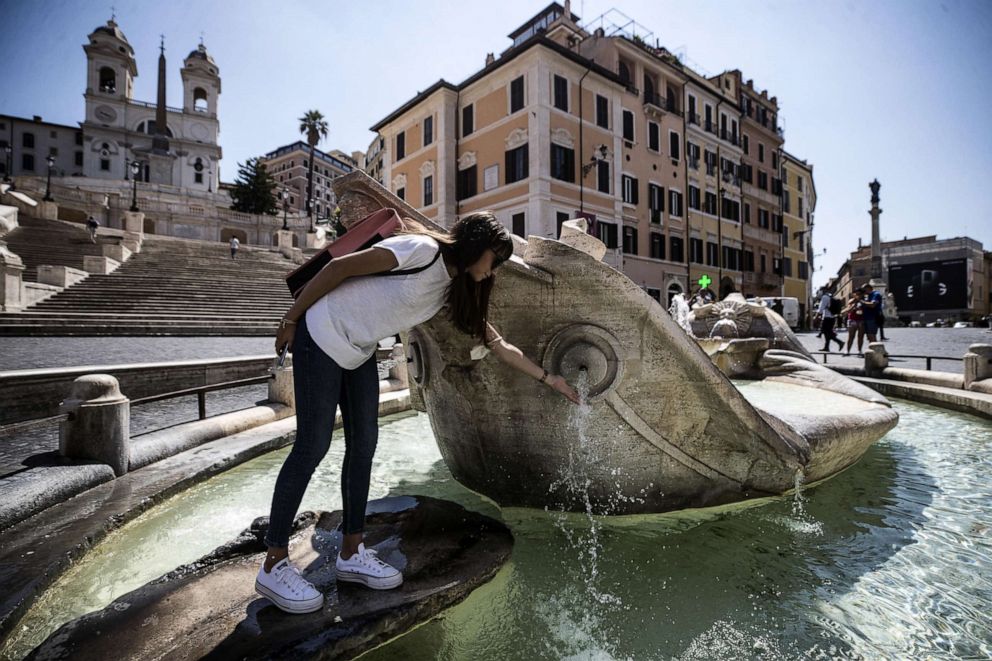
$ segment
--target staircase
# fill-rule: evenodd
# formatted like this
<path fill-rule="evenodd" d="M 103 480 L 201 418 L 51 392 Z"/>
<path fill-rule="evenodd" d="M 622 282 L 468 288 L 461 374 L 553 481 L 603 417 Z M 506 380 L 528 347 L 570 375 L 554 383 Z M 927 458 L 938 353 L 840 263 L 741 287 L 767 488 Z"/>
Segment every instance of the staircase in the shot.
<path fill-rule="evenodd" d="M 243 336 L 274 335 L 278 321 L 293 302 L 282 278 L 297 265 L 277 253 L 261 248 L 242 247 L 233 261 L 227 244 L 146 235 L 142 249 L 110 275 L 92 274 L 85 280 L 21 312 L 0 314 L 0 335 L 98 336 L 109 335 Z M 81 265 L 84 246 L 76 246 L 76 252 L 53 243 L 53 249 L 39 253 L 37 236 L 30 240 L 21 236 L 21 246 L 30 247 L 27 257 L 17 249 L 15 240 L 9 240 L 10 249 L 35 267 L 39 264 Z M 11 233 L 10 239 L 15 233 L 35 228 L 27 225 Z"/>
<path fill-rule="evenodd" d="M 83 270 L 83 256 L 101 256 L 100 244 L 108 242 L 107 237 L 98 237 L 98 244 L 92 243 L 88 232 L 81 224 L 62 221 L 33 218 L 20 214 L 18 222 L 19 226 L 0 238 L 7 243 L 9 250 L 21 257 L 25 267 L 22 277 L 24 281 L 37 282 L 37 266 L 42 265 L 66 266 Z M 115 244 L 118 239 L 111 239 Z"/>

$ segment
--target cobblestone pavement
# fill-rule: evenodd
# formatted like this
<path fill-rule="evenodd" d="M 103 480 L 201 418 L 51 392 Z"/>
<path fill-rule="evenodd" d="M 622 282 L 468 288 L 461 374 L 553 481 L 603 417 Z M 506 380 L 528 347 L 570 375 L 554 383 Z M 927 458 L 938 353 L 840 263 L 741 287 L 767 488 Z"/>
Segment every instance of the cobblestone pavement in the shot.
<path fill-rule="evenodd" d="M 887 340 L 885 344 L 889 353 L 897 355 L 926 355 L 962 358 L 971 344 L 992 344 L 992 330 L 981 328 L 954 329 L 950 328 L 887 328 L 885 332 Z M 861 366 L 864 361 L 853 353 L 850 357 L 845 357 L 842 352 L 831 354 L 827 359 L 827 365 L 838 364 L 848 366 Z M 962 373 L 963 369 L 961 360 L 933 360 L 932 369 L 945 372 Z M 816 338 L 816 332 L 805 332 L 797 335 L 808 350 L 819 350 L 823 348 L 823 338 Z M 903 358 L 890 358 L 890 365 L 894 367 L 925 369 L 925 361 L 921 359 Z M 841 332 L 838 337 L 846 343 L 847 337 L 845 332 Z M 832 345 L 831 350 L 836 351 L 836 345 Z M 856 352 L 856 343 L 851 349 Z M 867 339 L 863 348 L 867 348 Z M 817 355 L 818 361 L 823 359 Z"/>

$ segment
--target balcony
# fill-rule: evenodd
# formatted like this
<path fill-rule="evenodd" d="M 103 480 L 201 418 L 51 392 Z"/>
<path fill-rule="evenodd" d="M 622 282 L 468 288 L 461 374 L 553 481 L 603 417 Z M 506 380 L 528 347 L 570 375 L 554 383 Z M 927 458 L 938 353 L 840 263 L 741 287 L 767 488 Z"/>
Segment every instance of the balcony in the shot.
<path fill-rule="evenodd" d="M 720 137 L 724 140 L 735 146 L 739 146 L 739 135 L 724 128 L 720 130 Z"/>
<path fill-rule="evenodd" d="M 699 170 L 699 161 L 698 157 L 696 158 L 690 158 L 688 161 L 689 167 L 695 170 Z"/>
<path fill-rule="evenodd" d="M 681 116 L 674 102 L 670 101 L 669 99 L 658 94 L 645 91 L 644 95 L 645 111 L 652 111 L 659 116 L 666 112 Z"/>
<path fill-rule="evenodd" d="M 742 282 L 745 287 L 749 286 L 757 290 L 758 293 L 762 292 L 777 291 L 781 288 L 783 282 L 781 276 L 773 273 L 765 273 L 744 271 L 742 278 Z"/>
<path fill-rule="evenodd" d="M 706 120 L 703 127 L 705 131 L 710 133 L 714 135 L 714 136 L 718 136 L 718 132 L 716 124 L 711 120 Z"/>
<path fill-rule="evenodd" d="M 688 121 L 690 124 L 701 125 L 700 115 L 696 113 L 688 113 L 687 116 Z"/>

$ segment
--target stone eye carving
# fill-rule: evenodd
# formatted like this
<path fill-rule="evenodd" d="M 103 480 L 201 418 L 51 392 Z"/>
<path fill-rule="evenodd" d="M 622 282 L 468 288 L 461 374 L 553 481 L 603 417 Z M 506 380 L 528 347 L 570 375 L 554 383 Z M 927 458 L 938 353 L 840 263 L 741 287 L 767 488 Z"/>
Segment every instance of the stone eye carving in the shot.
<path fill-rule="evenodd" d="M 571 384 L 577 384 L 582 370 L 586 372 L 590 400 L 602 398 L 621 381 L 623 369 L 622 354 L 619 341 L 609 332 L 597 326 L 586 324 L 574 324 L 564 328 L 553 337 L 546 348 L 542 362 L 543 367 L 551 373 L 560 374 Z"/>

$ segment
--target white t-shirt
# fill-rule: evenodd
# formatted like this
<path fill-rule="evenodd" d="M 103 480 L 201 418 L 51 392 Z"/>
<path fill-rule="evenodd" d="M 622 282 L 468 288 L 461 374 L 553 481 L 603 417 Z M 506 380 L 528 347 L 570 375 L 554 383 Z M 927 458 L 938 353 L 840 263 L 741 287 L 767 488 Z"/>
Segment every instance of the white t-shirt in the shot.
<path fill-rule="evenodd" d="M 821 297 L 818 311 L 821 313 L 824 318 L 831 318 L 835 316 L 830 310 L 829 308 L 831 300 L 831 295 L 828 293 L 824 293 Z"/>
<path fill-rule="evenodd" d="M 364 363 L 374 352 L 379 340 L 427 321 L 440 311 L 445 301 L 445 292 L 450 280 L 443 258 L 439 257 L 430 267 L 418 273 L 398 276 L 371 275 L 348 278 L 312 305 L 306 312 L 307 327 L 315 343 L 344 369 L 355 369 Z M 393 270 L 402 270 L 420 267 L 432 262 L 439 249 L 437 242 L 429 236 L 401 233 L 374 244 L 376 248 L 389 249 L 396 257 L 398 264 Z"/>

